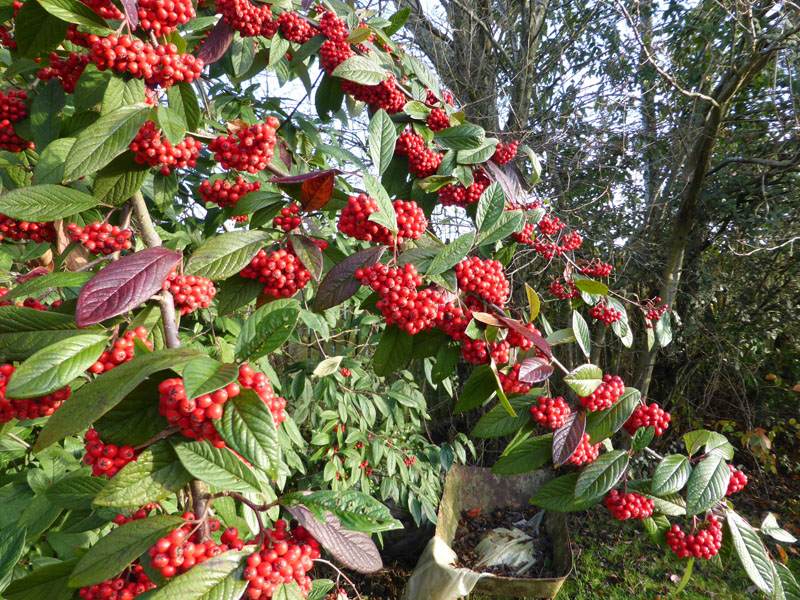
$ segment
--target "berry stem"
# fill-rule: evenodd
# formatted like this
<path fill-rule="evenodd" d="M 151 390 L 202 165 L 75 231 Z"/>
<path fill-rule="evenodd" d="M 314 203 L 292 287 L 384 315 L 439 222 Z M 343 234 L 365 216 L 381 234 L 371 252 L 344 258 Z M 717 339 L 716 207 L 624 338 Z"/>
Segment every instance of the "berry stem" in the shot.
<path fill-rule="evenodd" d="M 139 445 L 134 447 L 134 450 L 139 450 L 145 448 L 159 440 L 164 439 L 178 432 L 180 428 L 176 426 L 166 428 L 154 437 Z"/>
<path fill-rule="evenodd" d="M 351 587 L 359 600 L 363 600 L 355 585 L 337 566 L 330 562 L 320 558 L 314 559 L 314 563 L 321 563 L 329 566 L 334 569 L 338 573 L 338 577 L 343 578 Z"/>

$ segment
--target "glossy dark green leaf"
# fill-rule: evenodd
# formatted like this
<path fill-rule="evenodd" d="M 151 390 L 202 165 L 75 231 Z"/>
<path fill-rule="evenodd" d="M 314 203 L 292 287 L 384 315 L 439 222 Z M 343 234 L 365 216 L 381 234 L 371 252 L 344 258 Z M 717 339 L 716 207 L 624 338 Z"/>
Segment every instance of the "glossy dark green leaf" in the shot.
<path fill-rule="evenodd" d="M 197 398 L 202 395 L 219 390 L 236 381 L 238 374 L 238 369 L 236 365 L 228 363 L 222 363 L 207 356 L 199 356 L 186 364 L 182 372 L 183 381 L 187 398 Z"/>
<path fill-rule="evenodd" d="M 99 492 L 105 487 L 107 480 L 103 478 L 91 476 L 88 472 L 77 471 L 61 479 L 48 488 L 45 493 L 48 500 L 58 507 L 73 510 L 88 509 Z"/>
<path fill-rule="evenodd" d="M 374 85 L 378 84 L 386 78 L 386 73 L 384 69 L 374 61 L 366 57 L 356 55 L 349 58 L 337 66 L 332 73 L 332 76 L 338 77 L 364 85 Z"/>
<path fill-rule="evenodd" d="M 247 586 L 247 581 L 243 579 L 241 575 L 246 557 L 253 552 L 246 550 L 240 551 L 230 550 L 215 557 L 209 559 L 197 565 L 185 573 L 169 580 L 167 584 L 153 591 L 153 595 L 146 600 L 173 600 L 177 598 L 181 600 L 239 600 Z"/>
<path fill-rule="evenodd" d="M 245 359 L 255 359 L 277 349 L 287 340 L 294 330 L 299 317 L 299 306 L 296 301 L 289 299 L 282 299 L 273 301 L 261 307 L 251 314 L 245 322 L 237 339 L 235 351 L 237 357 Z"/>
<path fill-rule="evenodd" d="M 465 384 L 454 407 L 453 412 L 457 414 L 471 410 L 480 406 L 490 399 L 496 392 L 496 387 L 495 378 L 489 366 L 487 365 L 480 365 L 474 369 Z"/>
<path fill-rule="evenodd" d="M 199 442 L 173 441 L 172 446 L 181 463 L 190 474 L 194 477 L 222 489 L 243 492 L 259 492 L 262 486 L 255 474 L 249 467 L 228 448 L 217 448 L 204 441 Z"/>
<path fill-rule="evenodd" d="M 609 408 L 601 411 L 592 411 L 587 418 L 586 433 L 590 434 L 590 443 L 594 444 L 610 437 L 622 427 L 639 404 L 641 394 L 636 388 L 626 388 L 625 392 L 616 403 Z"/>
<path fill-rule="evenodd" d="M 692 472 L 692 468 L 688 458 L 683 455 L 678 454 L 674 454 L 664 458 L 659 464 L 653 474 L 651 485 L 651 490 L 654 495 L 662 496 L 677 492 L 681 490 L 689 479 Z"/>
<path fill-rule="evenodd" d="M 688 515 L 698 514 L 707 510 L 712 507 L 725 496 L 730 478 L 730 471 L 727 464 L 721 457 L 711 456 L 696 464 L 687 482 L 686 499 L 686 510 Z"/>
<path fill-rule="evenodd" d="M 745 519 L 732 510 L 727 510 L 725 514 L 727 523 L 731 536 L 734 548 L 742 565 L 750 578 L 759 589 L 766 594 L 772 594 L 775 584 L 772 566 L 767 550 L 758 535 Z"/>
<path fill-rule="evenodd" d="M 395 372 L 404 366 L 411 358 L 413 346 L 413 336 L 402 330 L 396 326 L 393 325 L 385 327 L 380 340 L 373 356 L 373 368 L 376 375 L 381 376 L 385 376 Z"/>
<path fill-rule="evenodd" d="M 629 457 L 626 451 L 618 450 L 613 450 L 602 455 L 584 467 L 576 483 L 575 494 L 577 500 L 585 500 L 605 495 L 614 487 L 624 474 L 629 462 Z"/>
<path fill-rule="evenodd" d="M 0 196 L 0 213 L 15 219 L 42 222 L 47 222 L 71 216 L 97 206 L 97 200 L 87 194 L 71 188 L 50 184 L 44 184 L 25 187 L 9 191 Z"/>
<path fill-rule="evenodd" d="M 552 433 L 525 440 L 503 455 L 497 460 L 491 469 L 493 473 L 501 475 L 510 475 L 530 472 L 540 468 L 551 459 L 552 451 Z"/>
<path fill-rule="evenodd" d="M 554 512 L 574 512 L 584 510 L 598 503 L 603 497 L 597 497 L 579 501 L 575 500 L 575 488 L 579 475 L 578 473 L 571 473 L 546 482 L 536 491 L 531 499 L 531 504 Z"/>
<path fill-rule="evenodd" d="M 3 593 L 4 597 L 8 600 L 70 600 L 73 596 L 74 590 L 67 587 L 71 572 L 79 560 L 77 558 L 71 560 L 49 564 L 35 570 L 30 574 L 20 579 L 14 580 Z"/>
<path fill-rule="evenodd" d="M 449 244 L 442 248 L 438 254 L 433 259 L 427 271 L 427 275 L 433 275 L 440 274 L 452 268 L 466 257 L 472 247 L 475 238 L 474 233 L 470 232 L 462 235 Z"/>
<path fill-rule="evenodd" d="M 375 166 L 380 174 L 385 171 L 393 157 L 396 139 L 396 133 L 394 124 L 385 110 L 379 109 L 372 117 L 369 126 L 369 136 L 368 136 L 370 155 Z"/>
<path fill-rule="evenodd" d="M 15 27 L 14 36 L 20 54 L 27 58 L 34 58 L 46 56 L 64 40 L 68 26 L 66 22 L 48 13 L 39 2 L 24 2 L 14 20 Z"/>
<path fill-rule="evenodd" d="M 339 491 L 322 491 L 310 493 L 302 492 L 293 492 L 280 497 L 281 504 L 289 507 L 299 504 L 308 508 L 318 520 L 324 521 L 325 512 L 329 511 L 338 518 L 344 528 L 370 533 L 402 528 L 401 524 L 391 514 L 388 508 L 378 501 L 367 494 L 353 490 L 343 490 Z"/>

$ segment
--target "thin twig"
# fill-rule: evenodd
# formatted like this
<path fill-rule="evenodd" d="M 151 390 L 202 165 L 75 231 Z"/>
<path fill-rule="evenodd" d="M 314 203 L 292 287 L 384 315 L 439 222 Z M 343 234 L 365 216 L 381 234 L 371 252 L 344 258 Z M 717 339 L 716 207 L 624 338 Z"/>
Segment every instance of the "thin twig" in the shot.
<path fill-rule="evenodd" d="M 11 432 L 6 432 L 6 435 L 10 438 L 22 445 L 27 449 L 31 449 L 31 445 L 14 434 L 10 433 Z"/>
<path fill-rule="evenodd" d="M 326 560 L 317 558 L 319 559 L 313 559 L 313 562 L 325 564 L 337 571 L 338 575 L 344 579 L 351 587 L 359 599 L 363 600 L 355 585 L 337 566 L 330 562 Z"/>
<path fill-rule="evenodd" d="M 172 427 L 169 427 L 163 430 L 158 434 L 152 438 L 143 443 L 139 445 L 134 447 L 134 450 L 139 450 L 145 448 L 162 439 L 164 439 L 180 431 L 180 428 L 176 426 Z"/>

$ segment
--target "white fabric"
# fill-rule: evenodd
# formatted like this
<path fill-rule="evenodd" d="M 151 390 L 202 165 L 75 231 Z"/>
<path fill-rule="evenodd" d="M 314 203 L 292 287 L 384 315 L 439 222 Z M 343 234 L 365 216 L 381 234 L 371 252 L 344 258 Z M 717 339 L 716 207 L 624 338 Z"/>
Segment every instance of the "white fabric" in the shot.
<path fill-rule="evenodd" d="M 466 568 L 457 568 L 453 566 L 456 560 L 456 553 L 440 538 L 436 535 L 428 544 L 422 554 L 413 573 L 408 582 L 403 600 L 456 600 L 469 594 L 479 579 L 491 575 L 487 573 L 478 573 Z"/>

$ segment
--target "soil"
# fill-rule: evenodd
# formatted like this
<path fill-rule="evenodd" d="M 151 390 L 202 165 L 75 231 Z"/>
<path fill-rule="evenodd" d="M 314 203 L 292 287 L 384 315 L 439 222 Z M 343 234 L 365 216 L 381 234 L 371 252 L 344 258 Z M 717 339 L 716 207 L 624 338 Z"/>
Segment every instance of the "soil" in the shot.
<path fill-rule="evenodd" d="M 355 585 L 361 595 L 370 600 L 397 600 L 402 597 L 403 592 L 416 564 L 417 557 L 413 557 L 413 562 L 409 565 L 404 565 L 397 562 L 385 564 L 383 569 L 377 573 L 363 574 L 343 569 L 344 573 Z M 340 580 L 338 585 L 346 590 L 350 598 L 357 598 L 348 584 Z"/>
<path fill-rule="evenodd" d="M 458 565 L 482 572 L 489 572 L 499 576 L 517 578 L 555 578 L 556 574 L 553 566 L 552 545 L 544 523 L 542 523 L 537 534 L 532 530 L 527 530 L 524 525 L 520 526 L 520 522 L 528 522 L 538 511 L 534 507 L 509 506 L 500 508 L 484 513 L 476 513 L 475 509 L 462 511 L 452 547 L 458 557 Z M 535 564 L 521 576 L 516 574 L 516 569 L 503 565 L 492 567 L 478 566 L 479 557 L 475 554 L 475 548 L 488 532 L 496 528 L 515 529 L 515 525 L 532 537 L 533 555 L 536 560 Z"/>

